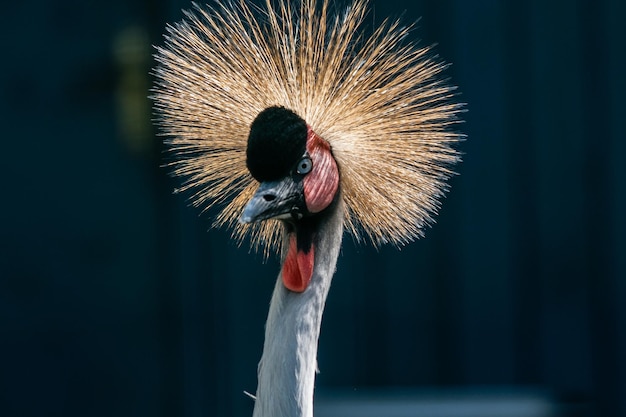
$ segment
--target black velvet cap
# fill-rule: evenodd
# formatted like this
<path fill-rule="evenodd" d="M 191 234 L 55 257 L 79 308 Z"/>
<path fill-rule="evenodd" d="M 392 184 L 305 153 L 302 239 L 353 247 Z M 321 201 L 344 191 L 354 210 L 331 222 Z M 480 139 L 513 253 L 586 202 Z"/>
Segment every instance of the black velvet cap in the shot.
<path fill-rule="evenodd" d="M 273 106 L 262 111 L 251 124 L 246 153 L 247 158 L 246 163 L 251 175 L 259 182 L 277 180 L 286 176 L 303 155 L 306 149 L 307 127 L 306 122 L 292 111 L 283 107 Z"/>

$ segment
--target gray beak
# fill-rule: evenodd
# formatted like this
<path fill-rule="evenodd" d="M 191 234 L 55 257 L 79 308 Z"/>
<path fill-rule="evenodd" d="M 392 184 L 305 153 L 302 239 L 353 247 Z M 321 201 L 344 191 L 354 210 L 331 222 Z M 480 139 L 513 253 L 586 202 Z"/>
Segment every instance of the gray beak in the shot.
<path fill-rule="evenodd" d="M 268 182 L 262 182 L 253 196 L 245 207 L 239 221 L 242 223 L 250 223 L 275 218 L 281 218 L 288 219 L 294 217 L 302 217 L 303 197 L 302 183 L 294 181 L 292 177 L 288 176 L 281 180 Z"/>

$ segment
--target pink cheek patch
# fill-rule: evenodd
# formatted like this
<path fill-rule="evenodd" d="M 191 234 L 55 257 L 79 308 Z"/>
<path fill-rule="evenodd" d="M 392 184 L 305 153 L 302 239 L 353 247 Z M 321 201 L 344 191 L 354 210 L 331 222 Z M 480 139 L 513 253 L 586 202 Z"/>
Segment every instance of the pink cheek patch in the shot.
<path fill-rule="evenodd" d="M 304 179 L 304 190 L 305 202 L 308 210 L 312 213 L 317 213 L 328 207 L 333 200 L 339 184 L 339 175 L 337 165 L 335 160 L 331 153 L 329 144 L 315 133 L 309 126 L 308 131 L 306 147 L 313 163 L 313 169 Z"/>

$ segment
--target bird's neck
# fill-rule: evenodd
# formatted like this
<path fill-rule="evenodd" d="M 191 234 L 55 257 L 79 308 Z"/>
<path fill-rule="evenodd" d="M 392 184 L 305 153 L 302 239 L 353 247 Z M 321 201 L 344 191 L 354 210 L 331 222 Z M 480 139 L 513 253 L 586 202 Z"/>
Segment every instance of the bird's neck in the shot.
<path fill-rule="evenodd" d="M 340 203 L 336 203 L 319 218 L 314 235 L 315 255 L 313 274 L 309 285 L 303 293 L 293 292 L 285 288 L 282 278 L 279 274 L 272 297 L 267 321 L 263 354 L 258 369 L 258 384 L 253 417 L 313 417 L 313 395 L 315 375 L 317 366 L 316 357 L 322 314 L 338 256 L 343 232 L 343 210 Z"/>

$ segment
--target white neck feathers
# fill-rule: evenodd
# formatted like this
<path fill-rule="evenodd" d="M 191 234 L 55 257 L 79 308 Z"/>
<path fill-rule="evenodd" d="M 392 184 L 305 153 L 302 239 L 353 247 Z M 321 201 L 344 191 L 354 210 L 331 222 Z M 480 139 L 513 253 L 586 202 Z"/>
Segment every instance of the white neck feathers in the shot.
<path fill-rule="evenodd" d="M 343 230 L 343 207 L 339 202 L 320 223 L 314 242 L 316 248 L 313 275 L 308 288 L 302 293 L 291 292 L 284 287 L 281 276 L 278 277 L 271 301 L 266 327 L 264 348 L 258 371 L 258 384 L 253 417 L 313 417 L 313 396 L 316 367 L 317 347 L 322 315 L 340 248 Z"/>

